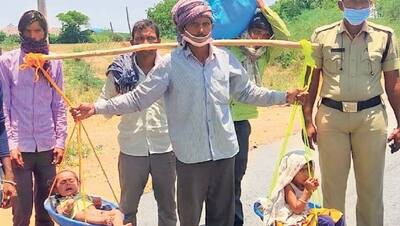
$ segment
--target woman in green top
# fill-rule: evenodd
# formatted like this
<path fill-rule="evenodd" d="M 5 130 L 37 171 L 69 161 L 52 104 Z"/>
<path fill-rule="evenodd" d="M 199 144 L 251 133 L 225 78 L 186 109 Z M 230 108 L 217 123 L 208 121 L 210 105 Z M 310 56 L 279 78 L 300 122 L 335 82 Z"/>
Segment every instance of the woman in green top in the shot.
<path fill-rule="evenodd" d="M 257 118 L 258 114 L 257 108 L 256 106 L 240 103 L 234 100 L 231 100 L 230 106 L 239 145 L 239 152 L 235 158 L 235 226 L 242 226 L 244 220 L 242 206 L 240 199 L 241 193 L 241 182 L 246 170 L 247 166 L 249 143 L 249 138 L 251 131 L 251 126 L 248 120 L 250 119 Z M 259 8 L 249 25 L 246 33 L 242 36 L 249 39 L 278 39 L 280 40 L 287 39 L 290 34 L 281 18 L 273 11 L 269 7 L 265 5 L 264 0 L 257 0 L 258 8 Z M 245 47 L 233 48 L 231 50 L 246 69 L 251 80 L 259 86 L 262 86 L 262 77 L 265 71 L 267 63 L 274 57 L 274 51 L 266 47 L 257 47 L 253 48 Z"/>

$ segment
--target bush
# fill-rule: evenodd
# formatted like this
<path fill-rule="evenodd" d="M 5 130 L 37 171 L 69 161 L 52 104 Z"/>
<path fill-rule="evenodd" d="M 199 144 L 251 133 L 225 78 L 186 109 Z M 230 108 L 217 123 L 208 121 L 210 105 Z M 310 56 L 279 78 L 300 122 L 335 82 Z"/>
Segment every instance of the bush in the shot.
<path fill-rule="evenodd" d="M 377 0 L 376 6 L 378 13 L 378 14 L 380 17 L 384 17 L 385 19 L 390 21 L 395 22 L 398 24 L 400 23 L 400 10 L 399 12 L 400 5 L 400 1 L 398 0 Z"/>
<path fill-rule="evenodd" d="M 5 51 L 17 48 L 20 44 L 20 39 L 19 35 L 9 35 L 8 37 L 7 35 L 1 44 L 1 48 Z"/>
<path fill-rule="evenodd" d="M 71 140 L 71 143 L 68 144 L 65 154 L 62 165 L 69 167 L 79 166 L 79 155 L 76 140 Z M 88 158 L 89 154 L 93 152 L 92 148 L 87 144 L 82 142 L 81 147 L 81 151 L 83 160 Z M 97 153 L 101 153 L 103 149 L 103 145 L 99 145 L 95 147 L 96 154 Z M 75 137 L 76 135 L 76 130 L 74 136 Z"/>
<path fill-rule="evenodd" d="M 54 44 L 59 43 L 59 36 L 54 34 L 49 34 L 49 42 L 50 44 Z"/>
<path fill-rule="evenodd" d="M 93 101 L 97 96 L 100 92 L 104 82 L 98 78 L 89 64 L 82 60 L 64 60 L 64 74 L 66 85 L 66 94 L 73 102 L 78 101 Z"/>
<path fill-rule="evenodd" d="M 274 61 L 280 65 L 281 67 L 286 69 L 287 68 L 292 64 L 296 55 L 294 51 L 283 51 L 279 56 L 274 59 Z"/>
<path fill-rule="evenodd" d="M 4 41 L 5 40 L 7 36 L 5 32 L 1 31 L 0 32 L 0 43 Z"/>

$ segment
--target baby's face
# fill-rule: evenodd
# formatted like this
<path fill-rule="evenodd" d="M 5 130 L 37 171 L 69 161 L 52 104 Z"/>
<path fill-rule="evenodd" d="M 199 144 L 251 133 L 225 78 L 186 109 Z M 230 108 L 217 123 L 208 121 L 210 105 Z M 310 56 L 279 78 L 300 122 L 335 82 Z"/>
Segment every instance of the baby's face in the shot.
<path fill-rule="evenodd" d="M 75 195 L 78 191 L 79 183 L 76 177 L 73 173 L 66 171 L 67 172 L 63 172 L 57 176 L 57 178 L 56 189 L 61 196 L 70 196 Z"/>
<path fill-rule="evenodd" d="M 310 175 L 308 171 L 308 166 L 306 163 L 299 171 L 295 176 L 293 180 L 294 180 L 295 184 L 297 184 L 304 185 L 307 180 L 308 179 Z M 311 175 L 313 174 L 313 170 L 311 166 L 310 171 L 311 169 Z"/>

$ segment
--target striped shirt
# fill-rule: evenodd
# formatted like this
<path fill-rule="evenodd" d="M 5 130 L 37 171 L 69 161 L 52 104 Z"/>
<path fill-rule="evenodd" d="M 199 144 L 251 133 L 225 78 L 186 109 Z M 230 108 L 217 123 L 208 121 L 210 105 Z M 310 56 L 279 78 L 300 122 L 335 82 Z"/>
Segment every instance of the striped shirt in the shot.
<path fill-rule="evenodd" d="M 143 83 L 134 90 L 124 95 L 119 96 L 106 101 L 95 103 L 96 114 L 124 114 L 144 110 L 157 100 L 164 96 L 170 136 L 174 151 L 178 160 L 185 163 L 194 163 L 231 158 L 238 152 L 238 144 L 231 114 L 229 108 L 229 102 L 230 96 L 241 102 L 262 106 L 285 103 L 287 93 L 271 91 L 258 87 L 249 80 L 245 70 L 234 56 L 224 49 L 211 46 L 210 55 L 204 64 L 200 63 L 188 48 L 180 47 L 168 54 Z"/>
<path fill-rule="evenodd" d="M 23 152 L 48 151 L 55 147 L 64 149 L 67 132 L 67 122 L 66 107 L 63 100 L 49 84 L 47 80 L 42 77 L 36 82 L 34 80 L 34 69 L 30 68 L 24 70 L 20 70 L 20 65 L 22 64 L 25 53 L 18 49 L 6 53 L 0 57 L 0 78 L 3 84 L 3 94 L 5 123 L 7 131 L 10 150 L 18 148 Z M 62 61 L 51 61 L 50 74 L 59 87 L 63 88 Z"/>

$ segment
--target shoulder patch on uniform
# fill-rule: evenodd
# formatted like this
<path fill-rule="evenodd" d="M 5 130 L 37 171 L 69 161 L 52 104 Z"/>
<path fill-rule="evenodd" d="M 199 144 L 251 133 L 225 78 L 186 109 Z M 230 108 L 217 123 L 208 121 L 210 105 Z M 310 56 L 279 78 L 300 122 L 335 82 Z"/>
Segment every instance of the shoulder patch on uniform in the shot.
<path fill-rule="evenodd" d="M 331 29 L 337 26 L 341 23 L 341 21 L 337 21 L 337 22 L 327 25 L 322 26 L 315 29 L 315 32 L 316 34 L 321 32 L 324 31 Z"/>
<path fill-rule="evenodd" d="M 368 21 L 368 26 L 376 30 L 382 31 L 388 33 L 392 33 L 393 35 L 394 31 L 392 28 L 382 25 L 373 23 Z"/>

